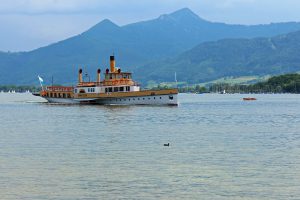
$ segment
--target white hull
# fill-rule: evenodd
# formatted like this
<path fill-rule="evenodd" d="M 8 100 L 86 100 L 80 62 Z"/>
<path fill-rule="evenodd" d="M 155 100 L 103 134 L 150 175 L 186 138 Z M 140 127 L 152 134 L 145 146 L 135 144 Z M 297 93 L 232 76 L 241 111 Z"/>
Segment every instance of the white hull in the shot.
<path fill-rule="evenodd" d="M 73 104 L 77 104 L 81 103 L 88 104 L 112 105 L 178 105 L 178 103 L 177 94 L 174 94 L 170 95 L 161 95 L 149 96 L 129 97 L 110 98 L 84 99 L 60 98 L 57 98 L 43 97 L 48 100 L 49 103 Z"/>
<path fill-rule="evenodd" d="M 57 98 L 43 97 L 44 98 L 50 103 L 54 103 L 67 104 L 77 104 L 81 103 L 78 101 L 73 100 L 75 99 L 67 98 Z"/>

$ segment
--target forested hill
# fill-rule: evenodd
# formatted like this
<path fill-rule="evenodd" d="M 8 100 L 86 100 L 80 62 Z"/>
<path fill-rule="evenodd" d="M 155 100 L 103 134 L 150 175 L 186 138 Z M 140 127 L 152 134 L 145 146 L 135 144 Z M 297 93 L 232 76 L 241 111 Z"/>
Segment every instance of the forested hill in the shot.
<path fill-rule="evenodd" d="M 258 83 L 252 86 L 253 90 L 259 90 L 271 92 L 276 93 L 300 93 L 300 74 L 285 74 L 287 75 L 274 76 L 267 80 L 269 81 Z"/>
<path fill-rule="evenodd" d="M 165 81 L 174 81 L 174 73 L 177 72 L 177 79 L 179 82 L 198 83 L 210 81 L 224 77 L 253 76 L 272 75 L 288 73 L 300 71 L 300 31 L 273 37 L 266 38 L 244 39 L 227 39 L 214 42 L 209 42 L 201 44 L 190 50 L 175 57 L 146 65 L 143 69 L 143 74 L 139 74 L 138 78 L 140 81 L 145 80 L 154 80 L 158 82 Z"/>
<path fill-rule="evenodd" d="M 197 85 L 186 87 L 179 87 L 179 91 L 182 93 L 190 92 L 193 93 L 205 93 L 209 92 L 214 93 L 228 93 L 295 93 L 300 94 L 300 74 L 288 74 L 276 76 L 271 77 L 266 81 L 248 85 L 242 84 L 236 84 L 222 83 L 222 82 L 211 84 L 204 86 Z"/>

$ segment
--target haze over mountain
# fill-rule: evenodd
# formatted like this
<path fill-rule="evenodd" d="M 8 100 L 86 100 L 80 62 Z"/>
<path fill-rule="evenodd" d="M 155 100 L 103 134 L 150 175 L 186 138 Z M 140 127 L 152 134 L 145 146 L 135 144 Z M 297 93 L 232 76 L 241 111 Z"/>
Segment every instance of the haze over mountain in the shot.
<path fill-rule="evenodd" d="M 288 73 L 300 71 L 300 58 L 299 54 L 300 50 L 300 31 L 268 38 L 242 39 L 226 39 L 214 42 L 207 42 L 199 45 L 190 50 L 185 52 L 180 55 L 170 59 L 149 64 L 143 67 L 143 74 L 139 74 L 137 78 L 140 80 L 153 80 L 158 82 L 169 81 L 174 82 L 174 74 L 176 71 L 178 81 L 181 81 L 191 83 L 197 83 L 209 81 L 223 77 L 236 76 L 271 75 Z"/>
<path fill-rule="evenodd" d="M 222 23 L 213 23 L 200 18 L 190 10 L 186 8 L 167 15 L 162 15 L 156 19 L 127 25 L 121 27 L 108 20 L 104 20 L 82 34 L 60 42 L 28 52 L 10 53 L 0 53 L 0 84 L 30 84 L 37 83 L 36 78 L 38 74 L 44 77 L 47 83 L 51 81 L 51 76 L 54 76 L 55 83 L 75 83 L 77 75 L 78 68 L 83 66 L 85 71 L 88 70 L 92 77 L 99 66 L 103 71 L 107 68 L 109 55 L 115 53 L 117 60 L 117 64 L 125 70 L 135 70 L 137 76 L 141 77 L 142 71 L 137 69 L 146 64 L 157 60 L 175 56 L 203 42 L 212 41 L 228 38 L 241 38 L 268 37 L 300 30 L 300 23 L 293 22 L 251 26 L 239 25 L 230 25 Z M 148 70 L 151 70 L 152 65 L 148 65 Z M 223 49 L 225 54 L 227 49 Z M 148 80 L 141 80 L 145 82 Z"/>

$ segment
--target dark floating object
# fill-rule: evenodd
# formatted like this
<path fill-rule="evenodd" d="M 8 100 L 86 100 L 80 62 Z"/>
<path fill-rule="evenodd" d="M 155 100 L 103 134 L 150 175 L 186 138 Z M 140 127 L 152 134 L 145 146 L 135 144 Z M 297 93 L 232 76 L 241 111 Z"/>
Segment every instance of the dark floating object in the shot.
<path fill-rule="evenodd" d="M 255 98 L 250 97 L 246 98 L 243 98 L 244 101 L 254 101 L 258 99 Z"/>
<path fill-rule="evenodd" d="M 170 146 L 170 144 L 168 143 L 166 144 L 163 145 L 165 146 Z"/>

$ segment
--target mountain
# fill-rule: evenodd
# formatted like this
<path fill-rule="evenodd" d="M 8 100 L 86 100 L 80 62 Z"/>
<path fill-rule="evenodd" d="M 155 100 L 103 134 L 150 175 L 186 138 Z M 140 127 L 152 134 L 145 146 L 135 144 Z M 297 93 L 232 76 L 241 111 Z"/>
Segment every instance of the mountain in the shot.
<path fill-rule="evenodd" d="M 62 84 L 76 82 L 77 72 L 79 67 L 83 67 L 85 71 L 92 73 L 92 79 L 97 68 L 100 67 L 103 71 L 107 68 L 109 55 L 113 53 L 117 56 L 117 64 L 125 70 L 134 70 L 141 76 L 143 72 L 137 69 L 144 65 L 153 61 L 175 56 L 203 42 L 212 41 L 228 38 L 242 38 L 267 37 L 290 32 L 300 30 L 300 23 L 293 22 L 251 26 L 239 25 L 232 25 L 221 23 L 210 22 L 202 19 L 190 10 L 186 8 L 170 14 L 162 15 L 156 19 L 127 25 L 123 26 L 119 26 L 107 19 L 102 21 L 83 33 L 74 37 L 28 52 L 8 53 L 0 52 L 0 84 L 30 84 L 37 83 L 36 77 L 38 74 L 44 77 L 46 84 L 50 84 L 51 76 L 54 76 L 54 82 Z"/>
<path fill-rule="evenodd" d="M 300 58 L 299 54 L 300 50 L 300 31 L 273 37 L 266 38 L 244 39 L 226 39 L 214 42 L 208 42 L 200 44 L 192 49 L 172 58 L 152 63 L 147 65 L 142 68 L 143 74 L 138 74 L 138 80 L 153 80 L 157 82 L 170 81 L 174 82 L 174 73 L 176 72 L 178 81 L 181 81 L 191 83 L 197 83 L 211 81 L 223 77 L 236 76 L 271 75 L 295 72 L 300 71 Z"/>

